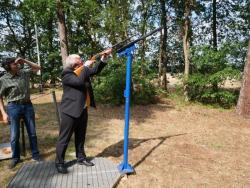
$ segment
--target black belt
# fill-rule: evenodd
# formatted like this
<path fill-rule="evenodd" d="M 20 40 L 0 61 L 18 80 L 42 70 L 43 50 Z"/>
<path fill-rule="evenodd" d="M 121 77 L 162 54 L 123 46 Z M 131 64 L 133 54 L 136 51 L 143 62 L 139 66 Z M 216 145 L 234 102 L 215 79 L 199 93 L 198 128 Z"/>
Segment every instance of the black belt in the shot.
<path fill-rule="evenodd" d="M 19 104 L 23 105 L 27 104 L 31 104 L 31 100 L 24 100 L 26 101 L 22 100 L 17 100 L 19 101 L 11 101 L 7 103 L 9 104 L 13 103 L 11 104 Z"/>

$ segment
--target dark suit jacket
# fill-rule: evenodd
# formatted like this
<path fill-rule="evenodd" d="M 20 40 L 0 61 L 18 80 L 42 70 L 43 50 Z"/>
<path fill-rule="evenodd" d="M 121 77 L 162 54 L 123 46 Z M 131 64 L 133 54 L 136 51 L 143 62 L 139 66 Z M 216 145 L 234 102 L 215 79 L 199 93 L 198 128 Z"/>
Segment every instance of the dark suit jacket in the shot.
<path fill-rule="evenodd" d="M 96 107 L 95 104 L 93 92 L 91 84 L 90 77 L 94 75 L 99 73 L 104 67 L 107 64 L 100 61 L 101 62 L 97 62 L 93 68 L 86 67 L 85 66 L 83 71 L 81 72 L 80 76 L 78 76 L 73 72 L 74 70 L 70 68 L 65 68 L 62 73 L 63 94 L 61 103 L 60 108 L 61 112 L 76 118 L 80 117 L 84 109 L 85 102 L 86 98 L 86 93 L 87 89 L 89 93 L 90 94 L 91 104 L 92 107 Z"/>

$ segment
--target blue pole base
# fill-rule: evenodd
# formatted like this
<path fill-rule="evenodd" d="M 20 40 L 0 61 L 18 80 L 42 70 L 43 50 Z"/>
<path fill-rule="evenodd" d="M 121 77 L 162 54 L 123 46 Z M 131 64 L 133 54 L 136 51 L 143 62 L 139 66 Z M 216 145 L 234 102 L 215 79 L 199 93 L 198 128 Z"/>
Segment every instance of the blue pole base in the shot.
<path fill-rule="evenodd" d="M 132 166 L 129 164 L 126 165 L 123 161 L 119 166 L 118 164 L 118 169 L 121 175 L 126 174 L 131 174 L 135 172 Z"/>

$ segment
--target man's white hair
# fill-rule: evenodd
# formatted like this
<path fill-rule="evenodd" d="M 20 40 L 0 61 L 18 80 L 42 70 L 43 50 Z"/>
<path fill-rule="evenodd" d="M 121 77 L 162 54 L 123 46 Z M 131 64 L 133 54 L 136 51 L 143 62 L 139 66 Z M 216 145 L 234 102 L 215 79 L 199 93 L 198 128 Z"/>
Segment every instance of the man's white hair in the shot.
<path fill-rule="evenodd" d="M 68 67 L 73 68 L 73 66 L 78 62 L 75 60 L 80 59 L 80 56 L 76 54 L 73 54 L 69 55 L 66 59 L 66 67 Z"/>

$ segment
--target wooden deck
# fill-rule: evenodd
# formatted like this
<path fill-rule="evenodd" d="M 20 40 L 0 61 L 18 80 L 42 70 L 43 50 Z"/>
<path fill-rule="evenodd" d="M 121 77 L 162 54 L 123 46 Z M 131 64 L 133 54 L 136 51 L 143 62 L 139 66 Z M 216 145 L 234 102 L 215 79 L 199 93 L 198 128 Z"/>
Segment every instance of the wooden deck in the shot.
<path fill-rule="evenodd" d="M 76 161 L 71 161 L 67 163 L 69 174 L 61 174 L 57 173 L 54 162 L 48 161 L 37 163 L 32 163 L 24 165 L 17 173 L 13 178 L 9 184 L 7 188 L 69 188 L 110 188 L 114 186 L 120 178 L 120 174 L 117 168 L 117 164 L 115 164 L 109 160 L 104 158 L 96 158 L 92 160 L 96 165 L 92 167 L 87 167 L 83 165 L 76 164 Z"/>

